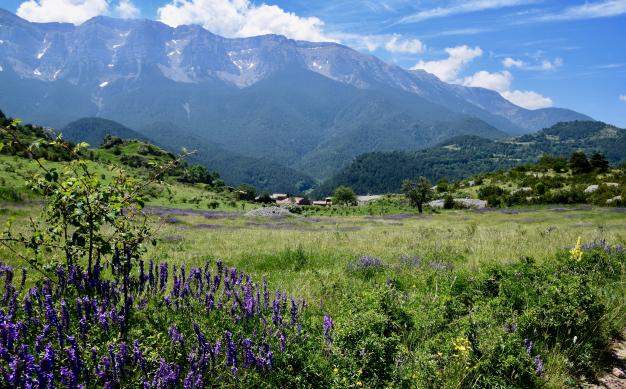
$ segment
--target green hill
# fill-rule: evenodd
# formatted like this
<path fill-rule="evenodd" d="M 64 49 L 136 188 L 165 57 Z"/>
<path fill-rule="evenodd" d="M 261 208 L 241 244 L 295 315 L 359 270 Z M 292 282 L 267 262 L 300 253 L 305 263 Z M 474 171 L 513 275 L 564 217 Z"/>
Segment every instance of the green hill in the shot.
<path fill-rule="evenodd" d="M 125 139 L 143 140 L 156 145 L 170 152 L 178 153 L 184 148 L 195 152 L 189 158 L 190 162 L 201 165 L 210 170 L 222 172 L 222 177 L 227 184 L 234 186 L 243 183 L 251 185 L 260 190 L 294 193 L 298 193 L 314 186 L 315 182 L 310 176 L 277 162 L 267 159 L 238 154 L 210 141 L 171 122 L 156 122 L 136 130 L 129 128 L 118 122 L 102 118 L 92 117 L 80 119 L 69 124 L 60 131 L 66 139 L 75 142 L 86 142 L 95 148 L 101 145 L 105 136 L 110 135 Z"/>
<path fill-rule="evenodd" d="M 107 135 L 115 136 L 125 139 L 129 139 L 148 140 L 145 136 L 115 121 L 94 117 L 89 118 L 85 118 L 74 121 L 65 126 L 60 132 L 64 138 L 73 142 L 85 142 L 94 147 L 100 146 Z"/>
<path fill-rule="evenodd" d="M 590 153 L 597 151 L 602 152 L 613 165 L 626 162 L 626 130 L 600 122 L 588 121 L 576 121 L 564 123 L 559 123 L 554 126 L 529 135 L 503 140 L 491 140 L 473 136 L 462 136 L 449 139 L 435 147 L 416 151 L 401 151 L 368 153 L 361 155 L 337 174 L 319 186 L 315 194 L 320 197 L 331 193 L 334 188 L 341 185 L 349 185 L 359 194 L 390 193 L 399 191 L 402 180 L 425 176 L 434 182 L 442 178 L 457 180 L 484 172 L 506 169 L 514 166 L 537 162 L 543 154 L 569 156 L 573 151 L 580 150 Z"/>
<path fill-rule="evenodd" d="M 255 205 L 239 201 L 235 192 L 225 186 L 218 174 L 192 162 L 178 161 L 175 155 L 152 144 L 141 140 L 127 140 L 113 136 L 107 136 L 101 147 L 82 151 L 80 157 L 86 161 L 87 165 L 100 179 L 107 180 L 112 178 L 114 170 L 121 167 L 133 177 L 145 177 L 154 172 L 155 166 L 174 165 L 163 178 L 161 183 L 156 183 L 147 188 L 147 205 L 200 209 L 244 210 L 253 208 Z M 66 147 L 73 147 L 72 143 L 68 142 L 63 146 L 53 146 L 47 145 L 55 134 L 50 130 L 28 124 L 16 126 L 14 133 L 19 141 L 17 144 L 5 131 L 0 131 L 0 201 L 18 202 L 26 200 L 39 200 L 41 196 L 30 189 L 28 182 L 40 170 L 32 157 L 42 158 L 43 163 L 49 168 L 62 169 L 67 161 L 72 159 Z M 12 120 L 8 118 L 0 111 L 0 127 L 8 127 Z M 27 147 L 35 142 L 38 147 Z"/>

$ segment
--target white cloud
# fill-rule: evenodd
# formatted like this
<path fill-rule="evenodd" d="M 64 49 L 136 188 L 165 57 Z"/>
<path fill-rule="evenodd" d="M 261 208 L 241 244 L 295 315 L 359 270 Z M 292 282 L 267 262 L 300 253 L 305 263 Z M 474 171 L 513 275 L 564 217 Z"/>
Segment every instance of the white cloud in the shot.
<path fill-rule="evenodd" d="M 551 99 L 533 91 L 526 91 L 515 90 L 511 91 L 507 91 L 500 93 L 504 98 L 517 105 L 524 108 L 529 109 L 534 109 L 545 108 L 553 106 L 553 102 Z"/>
<path fill-rule="evenodd" d="M 510 57 L 506 57 L 502 62 L 503 66 L 506 68 L 521 68 L 526 64 L 521 60 L 517 60 Z"/>
<path fill-rule="evenodd" d="M 464 78 L 462 84 L 466 86 L 477 87 L 481 87 L 501 92 L 509 91 L 508 90 L 513 79 L 512 74 L 508 71 L 497 72 L 491 73 L 483 70 L 475 73 L 475 74 Z"/>
<path fill-rule="evenodd" d="M 459 1 L 449 6 L 439 7 L 421 11 L 407 16 L 400 19 L 399 23 L 414 23 L 429 19 L 449 16 L 458 14 L 462 14 L 515 6 L 536 2 L 533 0 L 469 0 L 467 1 Z"/>
<path fill-rule="evenodd" d="M 424 46 L 422 42 L 418 39 L 410 39 L 402 40 L 401 36 L 396 34 L 391 37 L 386 43 L 384 47 L 388 51 L 392 53 L 413 53 L 411 54 L 422 53 L 424 50 Z"/>
<path fill-rule="evenodd" d="M 582 19 L 588 19 L 618 16 L 626 13 L 626 0 L 605 0 L 607 1 L 590 2 L 586 2 L 583 4 L 566 8 L 560 12 L 555 14 L 549 14 L 538 17 L 536 20 L 543 21 L 577 20 Z"/>
<path fill-rule="evenodd" d="M 293 39 L 315 41 L 333 41 L 323 31 L 324 22 L 316 17 L 301 17 L 293 13 L 287 12 L 275 5 L 260 4 L 256 5 L 248 0 L 172 0 L 171 2 L 161 7 L 157 11 L 159 20 L 171 26 L 177 26 L 185 24 L 198 24 L 217 34 L 229 37 L 246 37 L 267 34 L 281 34 Z"/>
<path fill-rule="evenodd" d="M 541 70 L 553 70 L 561 66 L 562 66 L 563 62 L 561 58 L 557 58 L 552 61 L 548 60 L 543 60 L 541 63 Z"/>
<path fill-rule="evenodd" d="M 465 77 L 462 82 L 463 85 L 473 87 L 480 87 L 493 90 L 499 92 L 501 96 L 513 103 L 524 108 L 531 109 L 545 108 L 553 105 L 553 101 L 550 98 L 533 91 L 511 90 L 509 89 L 514 78 L 510 72 L 506 70 L 499 72 L 491 73 L 483 70 L 478 72 L 471 76 Z"/>
<path fill-rule="evenodd" d="M 537 63 L 533 64 L 521 60 L 517 60 L 510 57 L 506 57 L 502 62 L 503 66 L 506 68 L 516 68 L 524 70 L 532 70 L 549 71 L 557 69 L 563 65 L 563 60 L 560 58 L 556 58 L 553 60 L 544 59 Z"/>
<path fill-rule="evenodd" d="M 619 96 L 619 100 L 624 101 L 626 101 L 626 93 L 625 95 L 621 95 Z"/>
<path fill-rule="evenodd" d="M 421 69 L 433 74 L 443 81 L 448 82 L 454 82 L 458 79 L 459 74 L 464 67 L 475 58 L 481 56 L 483 52 L 480 47 L 471 48 L 466 45 L 450 48 L 446 48 L 445 50 L 449 57 L 443 60 L 427 61 L 420 60 L 416 65 L 411 68 L 413 70 Z"/>
<path fill-rule="evenodd" d="M 334 40 L 343 43 L 357 50 L 366 50 L 370 52 L 374 52 L 380 50 L 385 50 L 392 53 L 412 53 L 410 54 L 422 53 L 426 47 L 419 39 L 409 38 L 405 38 L 400 34 L 361 35 L 350 33 L 340 33 L 329 35 Z"/>
<path fill-rule="evenodd" d="M 129 0 L 121 0 L 115 8 L 116 14 L 120 17 L 124 19 L 130 19 L 139 17 L 141 13 L 139 9 Z"/>
<path fill-rule="evenodd" d="M 17 15 L 32 22 L 66 22 L 76 24 L 80 24 L 93 17 L 107 13 L 109 8 L 108 0 L 29 0 L 21 3 L 17 10 Z"/>

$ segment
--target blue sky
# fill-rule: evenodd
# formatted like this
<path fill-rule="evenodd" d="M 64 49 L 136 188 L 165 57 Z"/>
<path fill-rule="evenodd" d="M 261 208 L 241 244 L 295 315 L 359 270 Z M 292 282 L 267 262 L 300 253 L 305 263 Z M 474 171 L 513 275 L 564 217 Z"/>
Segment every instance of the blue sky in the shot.
<path fill-rule="evenodd" d="M 224 36 L 248 36 L 266 33 L 280 33 L 296 39 L 337 41 L 406 68 L 422 68 L 448 82 L 494 89 L 513 102 L 531 108 L 553 106 L 570 108 L 607 122 L 626 127 L 626 0 L 571 0 L 567 1 L 533 0 L 381 0 L 268 0 L 264 2 L 241 0 L 2 0 L 2 6 L 31 21 L 64 21 L 78 24 L 90 17 L 100 14 L 122 17 L 140 17 L 160 20 L 171 25 L 195 23 Z"/>

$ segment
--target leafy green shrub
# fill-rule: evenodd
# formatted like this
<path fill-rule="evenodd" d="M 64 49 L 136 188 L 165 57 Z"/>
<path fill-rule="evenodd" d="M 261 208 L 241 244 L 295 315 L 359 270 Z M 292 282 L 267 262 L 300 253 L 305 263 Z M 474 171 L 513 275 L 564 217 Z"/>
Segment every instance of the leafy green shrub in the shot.
<path fill-rule="evenodd" d="M 363 293 L 353 300 L 356 304 L 350 308 L 347 316 L 350 320 L 342 323 L 338 328 L 333 350 L 336 358 L 341 367 L 339 372 L 352 372 L 355 380 L 361 380 L 366 387 L 379 387 L 393 379 L 398 372 L 396 367 L 402 336 L 410 331 L 413 326 L 412 318 L 407 311 L 401 295 L 391 284 L 379 287 L 372 291 Z M 357 386 L 353 380 L 347 384 Z"/>

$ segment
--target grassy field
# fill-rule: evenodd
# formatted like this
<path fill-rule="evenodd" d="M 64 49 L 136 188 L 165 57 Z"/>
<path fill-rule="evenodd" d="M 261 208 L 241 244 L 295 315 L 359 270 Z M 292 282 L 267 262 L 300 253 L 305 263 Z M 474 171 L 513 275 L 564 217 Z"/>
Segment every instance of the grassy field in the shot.
<path fill-rule="evenodd" d="M 583 243 L 604 240 L 613 245 L 626 244 L 626 209 L 579 207 L 514 208 L 484 211 L 452 210 L 426 214 L 354 215 L 360 211 L 339 209 L 319 211 L 333 216 L 306 215 L 277 219 L 244 217 L 241 210 L 200 211 L 189 208 L 167 208 L 151 206 L 145 209 L 151 213 L 158 244 L 149 248 L 144 258 L 188 269 L 221 258 L 226 266 L 235 266 L 257 280 L 267 279 L 271 287 L 306 299 L 312 308 L 313 324 L 327 312 L 334 318 L 341 355 L 335 355 L 331 365 L 323 364 L 314 368 L 317 374 L 334 367 L 333 387 L 361 387 L 364 381 L 374 388 L 386 383 L 399 387 L 481 387 L 501 374 L 475 378 L 469 367 L 482 368 L 503 362 L 495 350 L 506 345 L 502 339 L 502 320 L 517 320 L 523 326 L 529 305 L 520 313 L 506 308 L 513 297 L 494 299 L 483 290 L 496 273 L 514 277 L 513 270 L 532 257 L 540 270 L 545 260 L 547 270 L 555 267 L 555 253 L 567 253 L 581 236 Z M 532 370 L 521 368 L 530 378 L 525 378 L 527 385 L 559 388 L 576 385 L 581 374 L 595 374 L 577 366 L 598 366 L 581 360 L 580 352 L 537 340 L 545 370 L 539 380 L 533 378 Z M 600 319 L 606 336 L 615 336 L 626 324 L 626 291 L 622 286 L 626 278 L 617 272 L 610 284 L 599 284 L 593 295 L 609 307 Z M 37 203 L 5 204 L 0 205 L 0 223 L 11 221 L 14 229 L 24 229 L 29 218 L 36 218 L 41 207 Z M 387 338 L 375 330 L 380 323 L 395 323 L 394 314 L 385 313 L 383 299 L 392 290 L 392 304 L 411 325 Z M 381 341 L 394 341 L 396 357 L 410 358 L 400 368 L 377 370 Z M 483 356 L 460 353 L 474 330 L 492 361 Z M 358 347 L 373 348 L 371 360 L 355 358 L 347 341 L 356 336 Z M 0 257 L 15 267 L 23 266 L 9 251 L 0 248 Z M 521 289 L 528 303 L 541 303 L 542 292 L 533 298 L 531 290 Z M 359 260 L 363 255 L 379 259 L 375 266 L 361 267 Z M 556 289 L 575 287 L 577 281 L 568 280 Z M 539 278 L 539 286 L 562 281 Z M 583 297 L 570 297 L 574 300 L 565 303 L 565 309 Z M 548 305 L 538 312 L 543 314 L 553 308 Z M 515 355 L 521 362 L 530 357 Z M 532 357 L 526 364 L 534 368 Z M 547 319 L 536 318 L 540 324 Z"/>
<path fill-rule="evenodd" d="M 451 210 L 422 214 L 408 213 L 373 216 L 349 215 L 358 211 L 352 209 L 336 210 L 336 216 L 299 216 L 277 219 L 244 217 L 242 209 L 251 209 L 253 205 L 226 207 L 216 211 L 203 211 L 192 208 L 194 204 L 179 204 L 187 208 L 160 208 L 161 200 L 149 206 L 159 244 L 148 251 L 147 257 L 159 261 L 165 260 L 177 265 L 198 266 L 208 259 L 221 259 L 258 277 L 265 276 L 295 293 L 314 299 L 322 298 L 321 289 L 324 280 L 340 277 L 350 263 L 362 256 L 373 256 L 392 266 L 399 266 L 403 259 L 420 257 L 423 262 L 441 262 L 453 267 L 475 270 L 486 264 L 508 262 L 527 256 L 540 260 L 555 254 L 559 250 L 572 248 L 579 236 L 585 243 L 604 239 L 613 244 L 626 245 L 626 209 L 590 207 L 552 207 L 518 208 L 483 211 Z M 5 224 L 10 218 L 17 229 L 25 225 L 28 218 L 37 216 L 40 207 L 35 204 L 16 205 L 6 202 L 0 208 L 0 223 Z"/>
<path fill-rule="evenodd" d="M 525 256 L 541 259 L 553 255 L 558 249 L 571 249 L 579 236 L 585 241 L 605 239 L 614 244 L 626 244 L 626 211 L 601 208 L 546 208 L 542 209 L 509 209 L 502 211 L 475 212 L 471 211 L 447 211 L 437 214 L 346 217 L 297 217 L 285 219 L 251 219 L 235 215 L 181 213 L 165 211 L 163 217 L 171 223 L 162 223 L 159 228 L 160 244 L 148 255 L 158 260 L 167 259 L 183 264 L 198 264 L 207 258 L 220 258 L 253 274 L 267 277 L 295 293 L 319 300 L 322 281 L 339 277 L 345 272 L 348 264 L 362 256 L 373 256 L 390 265 L 399 265 L 402 258 L 420 257 L 425 262 L 443 262 L 455 267 L 475 269 L 487 263 L 510 261 Z"/>

